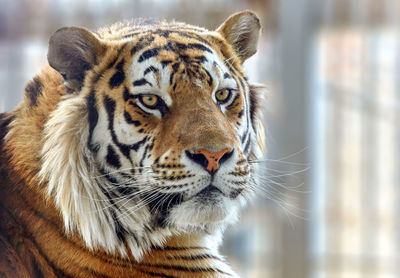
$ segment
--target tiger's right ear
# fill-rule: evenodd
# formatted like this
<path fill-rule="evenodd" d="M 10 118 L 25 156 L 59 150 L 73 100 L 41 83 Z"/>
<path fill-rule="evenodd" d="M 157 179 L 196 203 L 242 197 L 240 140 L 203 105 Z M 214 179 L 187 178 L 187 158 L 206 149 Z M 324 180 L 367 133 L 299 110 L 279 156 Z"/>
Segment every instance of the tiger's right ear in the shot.
<path fill-rule="evenodd" d="M 66 27 L 58 30 L 52 35 L 49 42 L 49 46 L 47 58 L 50 66 L 59 72 L 63 77 L 68 91 L 79 91 L 81 88 L 85 77 L 86 71 L 92 68 L 98 61 L 98 57 L 105 52 L 105 46 L 89 31 L 83 28 L 71 27 Z"/>

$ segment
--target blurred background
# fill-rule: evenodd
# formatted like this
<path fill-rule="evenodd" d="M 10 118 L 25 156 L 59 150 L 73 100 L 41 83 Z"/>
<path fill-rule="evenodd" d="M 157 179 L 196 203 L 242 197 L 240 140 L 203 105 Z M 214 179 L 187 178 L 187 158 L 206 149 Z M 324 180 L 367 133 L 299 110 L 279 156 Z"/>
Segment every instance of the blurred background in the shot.
<path fill-rule="evenodd" d="M 25 85 L 46 63 L 48 37 L 61 26 L 82 26 L 93 30 L 120 20 L 142 17 L 174 19 L 214 29 L 232 13 L 246 9 L 254 10 L 262 20 L 263 30 L 258 53 L 245 63 L 250 81 L 267 84 L 268 92 L 263 108 L 268 140 L 268 159 L 259 163 L 259 174 L 262 188 L 256 201 L 245 209 L 239 224 L 227 231 L 221 250 L 241 277 L 317 278 L 400 277 L 400 97 L 400 0 L 199 0 L 195 1 L 169 0 L 128 1 L 70 0 L 0 0 L 0 112 L 12 109 L 21 101 Z"/>

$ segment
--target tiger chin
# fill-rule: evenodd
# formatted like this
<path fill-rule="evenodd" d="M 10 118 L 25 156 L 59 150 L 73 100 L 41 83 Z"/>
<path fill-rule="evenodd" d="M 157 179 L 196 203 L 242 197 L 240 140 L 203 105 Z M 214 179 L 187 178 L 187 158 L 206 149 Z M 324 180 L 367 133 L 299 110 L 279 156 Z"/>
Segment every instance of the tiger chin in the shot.
<path fill-rule="evenodd" d="M 254 169 L 250 162 L 262 156 L 264 149 L 264 132 L 258 113 L 263 86 L 249 84 L 241 64 L 256 52 L 260 29 L 259 18 L 249 10 L 231 16 L 214 31 L 178 22 L 142 20 L 114 24 L 94 32 L 75 27 L 61 28 L 51 36 L 47 56 L 49 65 L 26 86 L 24 101 L 14 110 L 0 115 L 0 135 L 2 151 L 0 155 L 0 274 L 7 277 L 237 277 L 217 251 L 225 227 L 237 220 L 239 211 L 254 194 Z"/>

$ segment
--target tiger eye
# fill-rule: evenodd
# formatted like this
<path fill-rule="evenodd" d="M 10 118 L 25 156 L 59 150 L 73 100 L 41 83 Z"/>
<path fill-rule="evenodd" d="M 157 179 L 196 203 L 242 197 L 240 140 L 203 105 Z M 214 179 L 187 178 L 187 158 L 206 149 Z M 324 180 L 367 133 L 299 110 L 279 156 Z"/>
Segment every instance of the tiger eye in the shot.
<path fill-rule="evenodd" d="M 158 102 L 158 96 L 152 94 L 148 94 L 146 95 L 142 95 L 141 98 L 141 102 L 145 105 L 149 107 L 154 107 Z"/>
<path fill-rule="evenodd" d="M 228 100 L 230 96 L 230 90 L 226 89 L 222 89 L 222 90 L 217 91 L 215 95 L 215 97 L 217 101 L 222 103 Z"/>

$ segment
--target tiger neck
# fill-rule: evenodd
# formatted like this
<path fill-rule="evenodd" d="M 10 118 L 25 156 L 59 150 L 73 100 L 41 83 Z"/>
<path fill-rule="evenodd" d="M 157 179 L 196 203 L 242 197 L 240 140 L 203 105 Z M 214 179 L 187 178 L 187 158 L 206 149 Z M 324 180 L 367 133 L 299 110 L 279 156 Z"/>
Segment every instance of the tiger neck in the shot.
<path fill-rule="evenodd" d="M 8 230 L 7 237 L 13 238 L 12 243 L 25 242 L 23 249 L 19 249 L 15 245 L 15 250 L 23 260 L 23 264 L 28 266 L 33 261 L 37 267 L 27 271 L 45 277 L 62 277 L 66 276 L 79 277 L 192 277 L 236 277 L 229 266 L 218 253 L 217 243 L 203 234 L 181 235 L 175 235 L 168 238 L 163 246 L 153 248 L 144 255 L 140 261 L 136 261 L 132 256 L 124 257 L 109 254 L 100 250 L 94 252 L 88 249 L 78 235 L 66 236 L 63 230 L 63 224 L 51 203 L 44 206 L 40 204 L 41 198 L 31 191 L 29 200 L 27 194 L 13 195 L 7 190 L 7 195 L 11 197 L 3 203 L 12 208 L 9 215 L 4 215 L 11 221 L 1 230 Z M 29 215 L 29 218 L 22 218 L 21 215 Z M 16 182 L 15 187 L 22 186 Z M 15 218 L 20 224 L 14 223 Z M 43 227 L 47 227 L 45 233 Z"/>

